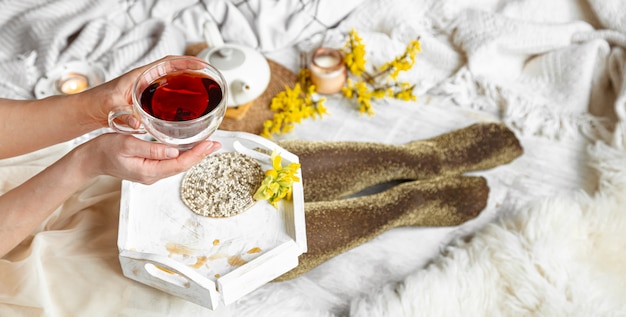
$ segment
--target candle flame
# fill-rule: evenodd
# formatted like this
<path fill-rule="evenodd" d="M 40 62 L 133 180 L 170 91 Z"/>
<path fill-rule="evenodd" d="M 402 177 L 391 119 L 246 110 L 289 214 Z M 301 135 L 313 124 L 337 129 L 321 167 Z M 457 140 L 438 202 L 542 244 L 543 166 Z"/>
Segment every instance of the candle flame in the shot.
<path fill-rule="evenodd" d="M 68 73 L 61 77 L 58 82 L 58 88 L 61 93 L 66 94 L 75 94 L 80 92 L 88 88 L 89 84 L 88 78 L 84 75 L 76 73 Z"/>

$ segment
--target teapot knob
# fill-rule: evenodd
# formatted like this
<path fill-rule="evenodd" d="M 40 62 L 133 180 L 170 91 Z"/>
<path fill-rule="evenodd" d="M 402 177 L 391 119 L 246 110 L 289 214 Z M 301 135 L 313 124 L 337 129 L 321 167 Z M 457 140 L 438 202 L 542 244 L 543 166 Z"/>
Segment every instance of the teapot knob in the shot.
<path fill-rule="evenodd" d="M 231 95 L 233 99 L 234 104 L 240 105 L 239 104 L 245 103 L 244 100 L 249 100 L 249 95 L 251 88 L 248 84 L 241 80 L 236 80 L 231 83 Z"/>
<path fill-rule="evenodd" d="M 233 49 L 228 47 L 223 47 L 225 48 L 220 48 L 217 52 L 221 57 L 228 58 L 232 55 L 234 50 Z"/>
<path fill-rule="evenodd" d="M 251 88 L 250 87 L 248 84 L 241 80 L 237 80 L 233 81 L 231 89 L 235 92 L 246 94 L 250 91 Z"/>
<path fill-rule="evenodd" d="M 205 40 L 207 44 L 208 48 L 220 47 L 224 45 L 224 42 L 220 32 L 216 23 L 212 21 L 206 21 L 203 26 L 204 36 Z"/>

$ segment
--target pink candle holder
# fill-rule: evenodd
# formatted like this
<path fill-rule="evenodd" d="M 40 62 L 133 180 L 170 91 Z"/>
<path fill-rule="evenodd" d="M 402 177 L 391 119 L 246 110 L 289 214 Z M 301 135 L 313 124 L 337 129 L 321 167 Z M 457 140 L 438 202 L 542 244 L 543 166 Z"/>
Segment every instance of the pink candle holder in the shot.
<path fill-rule="evenodd" d="M 344 62 L 343 56 L 339 50 L 328 48 L 319 48 L 313 53 L 309 67 L 311 76 L 311 81 L 316 87 L 318 93 L 323 94 L 331 94 L 340 92 L 346 80 L 346 68 Z"/>

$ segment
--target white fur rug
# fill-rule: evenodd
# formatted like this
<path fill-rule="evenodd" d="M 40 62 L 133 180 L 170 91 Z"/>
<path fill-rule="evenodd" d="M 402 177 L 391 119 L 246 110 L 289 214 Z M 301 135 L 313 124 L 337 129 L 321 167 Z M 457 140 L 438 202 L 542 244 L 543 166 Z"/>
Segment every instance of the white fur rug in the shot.
<path fill-rule="evenodd" d="M 394 283 L 352 302 L 351 315 L 357 316 L 626 316 L 626 154 L 600 144 L 591 149 L 601 176 L 600 188 L 593 196 L 583 192 L 574 192 L 539 201 L 517 211 L 515 215 L 492 222 L 476 233 L 459 240 L 445 249 L 444 254 L 424 269 L 409 276 L 401 283 Z"/>

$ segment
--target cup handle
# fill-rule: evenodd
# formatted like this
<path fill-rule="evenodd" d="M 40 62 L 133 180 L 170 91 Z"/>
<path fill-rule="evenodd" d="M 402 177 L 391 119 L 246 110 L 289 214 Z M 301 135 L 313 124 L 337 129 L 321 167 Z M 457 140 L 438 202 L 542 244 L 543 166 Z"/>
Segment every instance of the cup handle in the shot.
<path fill-rule="evenodd" d="M 118 123 L 118 118 L 124 116 L 134 116 L 133 111 L 129 110 L 121 109 L 116 110 L 109 111 L 108 118 L 108 123 L 110 128 L 119 133 L 126 134 L 145 134 L 146 130 L 141 126 L 136 129 L 132 127 L 127 124 Z"/>

